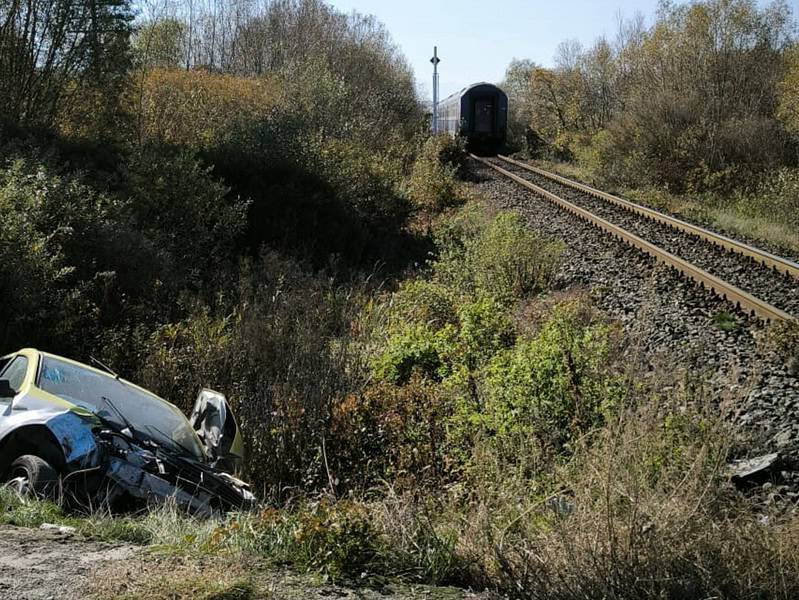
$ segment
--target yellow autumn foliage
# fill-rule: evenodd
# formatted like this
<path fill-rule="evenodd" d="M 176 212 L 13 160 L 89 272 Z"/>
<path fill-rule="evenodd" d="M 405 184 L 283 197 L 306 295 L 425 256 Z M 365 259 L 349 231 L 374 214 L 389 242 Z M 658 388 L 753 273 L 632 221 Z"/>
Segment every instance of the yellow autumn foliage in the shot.
<path fill-rule="evenodd" d="M 279 84 L 275 79 L 267 77 L 246 77 L 195 70 L 159 69 L 150 70 L 142 74 L 134 103 L 133 112 L 138 115 L 138 128 L 142 139 L 189 146 L 199 148 L 211 146 L 237 127 L 265 117 L 277 102 L 279 95 Z"/>
<path fill-rule="evenodd" d="M 799 136 L 799 44 L 795 44 L 786 54 L 786 71 L 779 87 L 779 102 L 778 115 L 788 130 Z"/>

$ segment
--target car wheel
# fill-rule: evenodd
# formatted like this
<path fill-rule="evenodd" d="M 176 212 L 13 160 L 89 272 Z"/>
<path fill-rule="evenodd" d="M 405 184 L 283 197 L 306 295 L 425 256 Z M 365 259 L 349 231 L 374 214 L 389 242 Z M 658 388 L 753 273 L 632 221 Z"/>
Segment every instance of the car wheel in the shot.
<path fill-rule="evenodd" d="M 23 455 L 16 459 L 10 466 L 6 486 L 16 491 L 22 495 L 34 495 L 40 497 L 53 497 L 59 478 L 56 470 L 46 461 L 36 455 Z"/>

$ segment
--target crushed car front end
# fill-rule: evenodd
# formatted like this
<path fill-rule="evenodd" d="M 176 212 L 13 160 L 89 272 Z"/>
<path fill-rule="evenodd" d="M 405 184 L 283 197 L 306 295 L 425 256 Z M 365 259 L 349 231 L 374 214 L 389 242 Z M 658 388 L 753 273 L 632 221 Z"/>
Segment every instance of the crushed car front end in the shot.
<path fill-rule="evenodd" d="M 217 513 L 253 508 L 256 499 L 244 482 L 207 464 L 158 446 L 145 447 L 116 431 L 104 429 L 96 434 L 102 449 L 102 476 L 99 488 L 94 492 L 96 497 L 114 506 L 124 506 L 130 503 L 158 503 L 169 499 L 192 514 L 207 516 Z"/>
<path fill-rule="evenodd" d="M 173 405 L 111 372 L 107 373 L 80 363 L 27 348 L 1 359 L 0 372 L 0 475 L 20 490 L 51 494 L 57 492 L 88 508 L 100 506 L 123 510 L 150 504 L 171 501 L 193 514 L 205 516 L 232 510 L 246 510 L 255 505 L 255 499 L 245 483 L 224 469 L 228 465 L 240 466 L 241 460 L 241 442 L 238 428 L 223 396 L 210 390 L 202 390 L 191 422 Z"/>

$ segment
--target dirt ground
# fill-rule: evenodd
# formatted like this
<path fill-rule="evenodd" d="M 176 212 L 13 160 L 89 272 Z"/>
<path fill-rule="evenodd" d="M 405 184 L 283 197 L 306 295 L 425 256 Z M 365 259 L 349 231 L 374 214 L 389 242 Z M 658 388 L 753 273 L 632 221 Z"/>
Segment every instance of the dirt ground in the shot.
<path fill-rule="evenodd" d="M 456 588 L 424 586 L 385 581 L 362 586 L 329 585 L 311 576 L 258 565 L 244 565 L 218 558 L 195 559 L 188 557 L 160 556 L 136 546 L 91 541 L 74 534 L 59 531 L 0 526 L 0 600 L 75 600 L 87 598 L 145 598 L 149 600 L 194 598 L 209 599 L 226 598 L 248 600 L 262 598 L 273 600 L 318 600 L 334 598 L 383 599 L 417 598 L 431 600 L 488 600 L 489 594 L 477 594 Z"/>
<path fill-rule="evenodd" d="M 131 557 L 135 551 L 133 546 L 115 545 L 83 540 L 73 534 L 63 533 L 56 530 L 42 530 L 2 526 L 0 530 L 0 598 L 23 600 L 74 600 L 86 598 L 85 590 L 92 574 L 99 566 Z"/>
<path fill-rule="evenodd" d="M 236 564 L 221 558 L 160 557 L 151 555 L 147 560 L 109 563 L 90 589 L 95 597 L 102 600 L 120 597 L 153 600 L 346 600 L 397 600 L 404 599 L 431 600 L 496 600 L 489 593 L 475 593 L 456 588 L 416 585 L 376 578 L 359 585 L 334 584 L 326 583 L 317 576 L 293 572 L 288 569 L 256 564 Z"/>

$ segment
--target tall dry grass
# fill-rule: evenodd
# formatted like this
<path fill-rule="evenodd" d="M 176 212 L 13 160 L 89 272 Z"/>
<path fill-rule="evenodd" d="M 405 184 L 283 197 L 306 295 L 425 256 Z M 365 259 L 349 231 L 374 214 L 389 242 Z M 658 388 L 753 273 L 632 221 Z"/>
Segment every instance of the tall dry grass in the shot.
<path fill-rule="evenodd" d="M 492 451 L 483 450 L 480 476 L 443 494 L 436 510 L 410 497 L 386 497 L 375 514 L 381 531 L 395 546 L 440 569 L 438 579 L 489 587 L 519 599 L 614 599 L 796 598 L 799 594 L 799 518 L 794 514 L 769 513 L 756 499 L 744 497 L 730 485 L 725 464 L 731 438 L 729 428 L 710 412 L 664 400 L 626 411 L 615 421 L 586 439 L 570 460 L 546 468 L 520 443 L 520 458 L 532 458 L 529 465 L 492 460 Z"/>
<path fill-rule="evenodd" d="M 725 464 L 727 445 L 724 428 L 712 419 L 691 410 L 663 414 L 654 406 L 628 412 L 595 437 L 592 444 L 581 449 L 558 478 L 562 493 L 529 508 L 531 513 L 499 530 L 487 524 L 485 531 L 494 555 L 486 560 L 488 572 L 523 598 L 663 598 L 756 597 L 793 598 L 799 591 L 799 520 L 791 518 L 773 523 L 765 522 L 750 503 L 738 496 L 726 481 Z"/>

